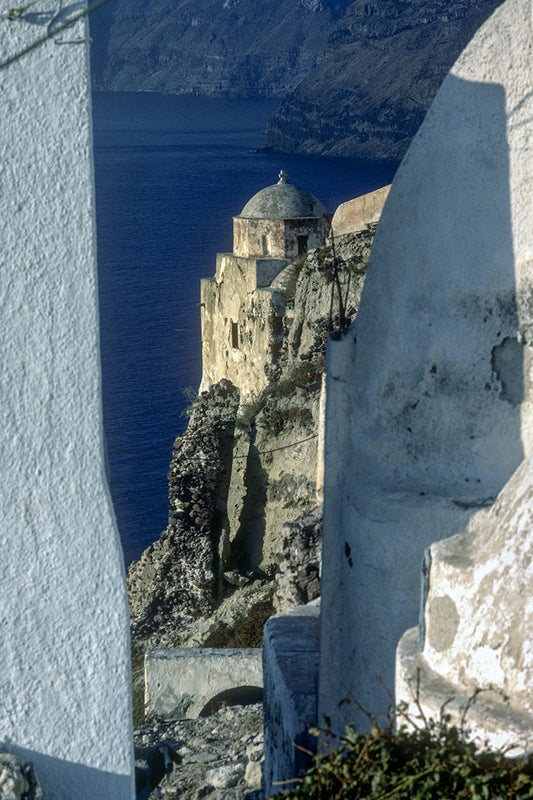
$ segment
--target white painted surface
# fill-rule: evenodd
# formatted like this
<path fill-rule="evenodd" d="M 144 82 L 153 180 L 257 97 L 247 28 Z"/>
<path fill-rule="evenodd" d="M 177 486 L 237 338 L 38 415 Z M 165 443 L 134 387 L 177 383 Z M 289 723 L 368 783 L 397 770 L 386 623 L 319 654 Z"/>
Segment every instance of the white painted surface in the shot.
<path fill-rule="evenodd" d="M 420 676 L 419 700 L 428 716 L 438 717 L 440 707 L 450 696 L 456 699 L 453 709 L 460 718 L 460 708 L 479 689 L 485 690 L 477 699 L 475 710 L 467 715 L 467 724 L 483 742 L 487 740 L 495 747 L 517 746 L 524 752 L 530 752 L 533 741 L 533 700 L 531 693 L 533 674 L 533 454 L 530 453 L 505 487 L 492 507 L 475 515 L 465 533 L 431 545 L 427 560 L 429 570 L 421 636 L 415 628 L 403 636 L 399 649 L 397 679 L 397 699 L 407 702 L 415 712 L 416 676 Z"/>
<path fill-rule="evenodd" d="M 130 799 L 133 792 L 133 754 L 131 718 L 128 610 L 122 554 L 105 476 L 100 388 L 91 120 L 87 43 L 59 45 L 51 40 L 0 72 L 1 109 L 0 160 L 1 248 L 0 252 L 1 364 L 0 505 L 2 509 L 0 593 L 1 611 L 0 738 L 10 750 L 32 761 L 47 800 Z M 56 7 L 42 0 L 19 20 L 0 19 L 0 59 L 9 57 L 43 35 Z M 86 24 L 82 21 L 60 35 L 64 40 L 87 38 Z M 78 3 L 65 13 L 80 10 Z"/>
<path fill-rule="evenodd" d="M 148 717 L 169 718 L 194 718 L 199 716 L 209 702 L 223 693 L 246 687 L 263 688 L 262 648 L 156 648 L 145 655 L 145 710 Z"/>
<path fill-rule="evenodd" d="M 420 566 L 424 547 L 433 541 L 463 531 L 470 515 L 497 495 L 531 447 L 532 404 L 531 355 L 533 316 L 531 305 L 533 248 L 531 129 L 531 0 L 507 0 L 480 30 L 447 77 L 396 176 L 380 220 L 357 319 L 343 341 L 332 342 L 328 358 L 325 507 L 323 552 L 320 711 L 336 717 L 337 702 L 350 694 L 373 712 L 384 710 L 389 702 L 377 679 L 393 690 L 395 645 L 404 629 L 417 622 Z"/>

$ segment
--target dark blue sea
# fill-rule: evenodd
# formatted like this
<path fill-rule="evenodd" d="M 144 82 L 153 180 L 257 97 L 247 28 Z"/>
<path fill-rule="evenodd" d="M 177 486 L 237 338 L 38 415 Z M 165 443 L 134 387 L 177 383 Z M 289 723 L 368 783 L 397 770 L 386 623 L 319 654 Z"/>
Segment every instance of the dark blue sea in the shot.
<path fill-rule="evenodd" d="M 395 168 L 349 161 L 279 156 L 254 152 L 265 144 L 264 128 L 277 103 L 270 100 L 225 100 L 164 96 L 142 93 L 96 93 L 93 98 L 94 136 L 104 420 L 112 495 L 127 565 L 158 537 L 167 524 L 167 474 L 174 439 L 186 428 L 184 389 L 198 389 L 201 373 L 200 316 L 198 307 L 200 278 L 214 274 L 216 252 L 232 250 L 232 218 L 257 191 L 276 182 L 281 169 L 288 171 L 290 182 L 312 191 L 331 212 L 342 202 L 390 182 Z"/>

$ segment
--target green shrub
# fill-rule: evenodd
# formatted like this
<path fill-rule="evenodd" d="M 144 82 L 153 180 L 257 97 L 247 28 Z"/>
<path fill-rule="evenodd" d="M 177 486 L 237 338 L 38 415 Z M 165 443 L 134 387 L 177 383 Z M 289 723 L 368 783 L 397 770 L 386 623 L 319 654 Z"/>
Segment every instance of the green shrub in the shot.
<path fill-rule="evenodd" d="M 408 718 L 409 725 L 405 724 L 405 708 L 390 714 L 383 728 L 374 720 L 368 732 L 358 733 L 350 724 L 333 749 L 314 757 L 314 765 L 299 781 L 299 786 L 276 797 L 288 800 L 357 800 L 361 798 L 376 800 L 521 800 L 533 797 L 533 759 L 524 757 L 510 758 L 503 752 L 479 749 L 469 738 L 463 722 L 458 726 L 451 724 L 451 718 L 442 708 L 439 721 Z M 311 729 L 314 736 L 330 741 L 333 735 L 330 730 Z"/>

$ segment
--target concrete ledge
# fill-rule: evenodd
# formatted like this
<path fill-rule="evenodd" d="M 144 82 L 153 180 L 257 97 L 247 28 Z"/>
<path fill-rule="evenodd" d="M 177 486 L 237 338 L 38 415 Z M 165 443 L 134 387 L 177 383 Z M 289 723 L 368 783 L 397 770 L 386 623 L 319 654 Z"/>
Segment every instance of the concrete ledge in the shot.
<path fill-rule="evenodd" d="M 231 697 L 232 690 L 263 686 L 261 649 L 246 648 L 238 649 L 204 648 L 160 648 L 148 652 L 145 657 L 145 712 L 148 717 L 156 717 L 169 719 L 198 717 L 209 702 L 225 692 Z"/>
<path fill-rule="evenodd" d="M 333 231 L 335 235 L 340 235 L 359 231 L 364 229 L 367 224 L 378 221 L 389 192 L 391 186 L 386 186 L 372 192 L 341 204 L 337 209 L 333 217 L 332 224 Z"/>
<path fill-rule="evenodd" d="M 443 709 L 450 715 L 454 724 L 460 724 L 465 715 L 465 725 L 470 735 L 481 748 L 502 749 L 511 757 L 530 752 L 533 746 L 533 720 L 530 715 L 506 702 L 498 692 L 488 690 L 486 686 L 473 704 L 472 697 L 476 687 L 469 690 L 454 685 L 430 669 L 422 654 L 418 630 L 414 627 L 405 633 L 398 645 L 396 667 L 396 702 L 406 702 L 409 716 L 416 720 L 422 710 L 427 719 L 439 720 Z"/>
<path fill-rule="evenodd" d="M 318 667 L 319 659 L 319 622 L 320 608 L 316 602 L 296 609 L 286 614 L 273 616 L 267 621 L 264 631 L 263 660 L 264 692 L 264 748 L 265 758 L 264 767 L 265 797 L 290 787 L 283 781 L 289 781 L 307 768 L 311 758 L 299 748 L 314 750 L 315 738 L 309 735 L 308 728 L 317 722 Z"/>

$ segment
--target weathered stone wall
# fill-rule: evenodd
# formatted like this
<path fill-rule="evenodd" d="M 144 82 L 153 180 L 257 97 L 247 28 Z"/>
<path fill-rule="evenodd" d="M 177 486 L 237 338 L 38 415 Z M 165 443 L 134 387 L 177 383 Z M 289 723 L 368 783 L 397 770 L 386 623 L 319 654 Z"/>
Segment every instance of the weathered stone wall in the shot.
<path fill-rule="evenodd" d="M 327 220 L 319 218 L 285 219 L 271 219 L 249 218 L 238 216 L 233 219 L 234 243 L 234 255 L 250 258 L 260 258 L 264 256 L 270 256 L 274 258 L 294 258 L 303 252 L 299 249 L 298 236 L 304 236 L 306 249 L 310 250 L 320 247 L 324 244 L 328 232 L 329 224 Z"/>
<path fill-rule="evenodd" d="M 145 708 L 148 717 L 171 718 L 197 718 L 217 697 L 232 695 L 231 690 L 255 689 L 255 700 L 260 699 L 263 684 L 261 648 L 160 648 L 150 651 L 145 658 Z"/>
<path fill-rule="evenodd" d="M 531 556 L 533 509 L 533 458 L 531 452 L 503 489 L 493 506 L 474 515 L 464 533 L 432 545 L 425 555 L 424 582 L 420 625 L 404 634 L 397 649 L 396 700 L 406 702 L 415 716 L 421 707 L 428 717 L 437 718 L 443 703 L 447 702 L 446 710 L 458 722 L 469 707 L 466 723 L 469 730 L 483 744 L 489 742 L 492 748 L 513 749 L 513 754 L 530 752 L 533 741 L 533 705 L 531 694 L 533 675 L 532 641 L 533 619 L 533 573 Z"/>
<path fill-rule="evenodd" d="M 378 223 L 382 210 L 390 190 L 390 186 L 386 186 L 342 204 L 336 210 L 332 220 L 332 227 L 335 235 L 340 235 L 361 230 L 369 223 Z"/>
<path fill-rule="evenodd" d="M 280 292 L 269 288 L 259 288 L 274 277 L 286 264 L 286 260 L 248 260 L 228 254 L 219 254 L 217 258 L 217 271 L 214 279 L 205 279 L 201 281 L 202 327 L 202 360 L 203 368 L 201 392 L 224 378 L 238 386 L 243 397 L 257 395 L 266 385 L 268 380 L 264 369 L 278 360 L 282 339 L 282 320 L 285 308 L 283 297 Z"/>
<path fill-rule="evenodd" d="M 271 220 L 267 219 L 234 217 L 233 222 L 234 255 L 249 258 L 260 258 L 264 256 L 269 256 L 282 259 L 286 257 L 285 248 L 284 223 L 282 219 Z"/>

